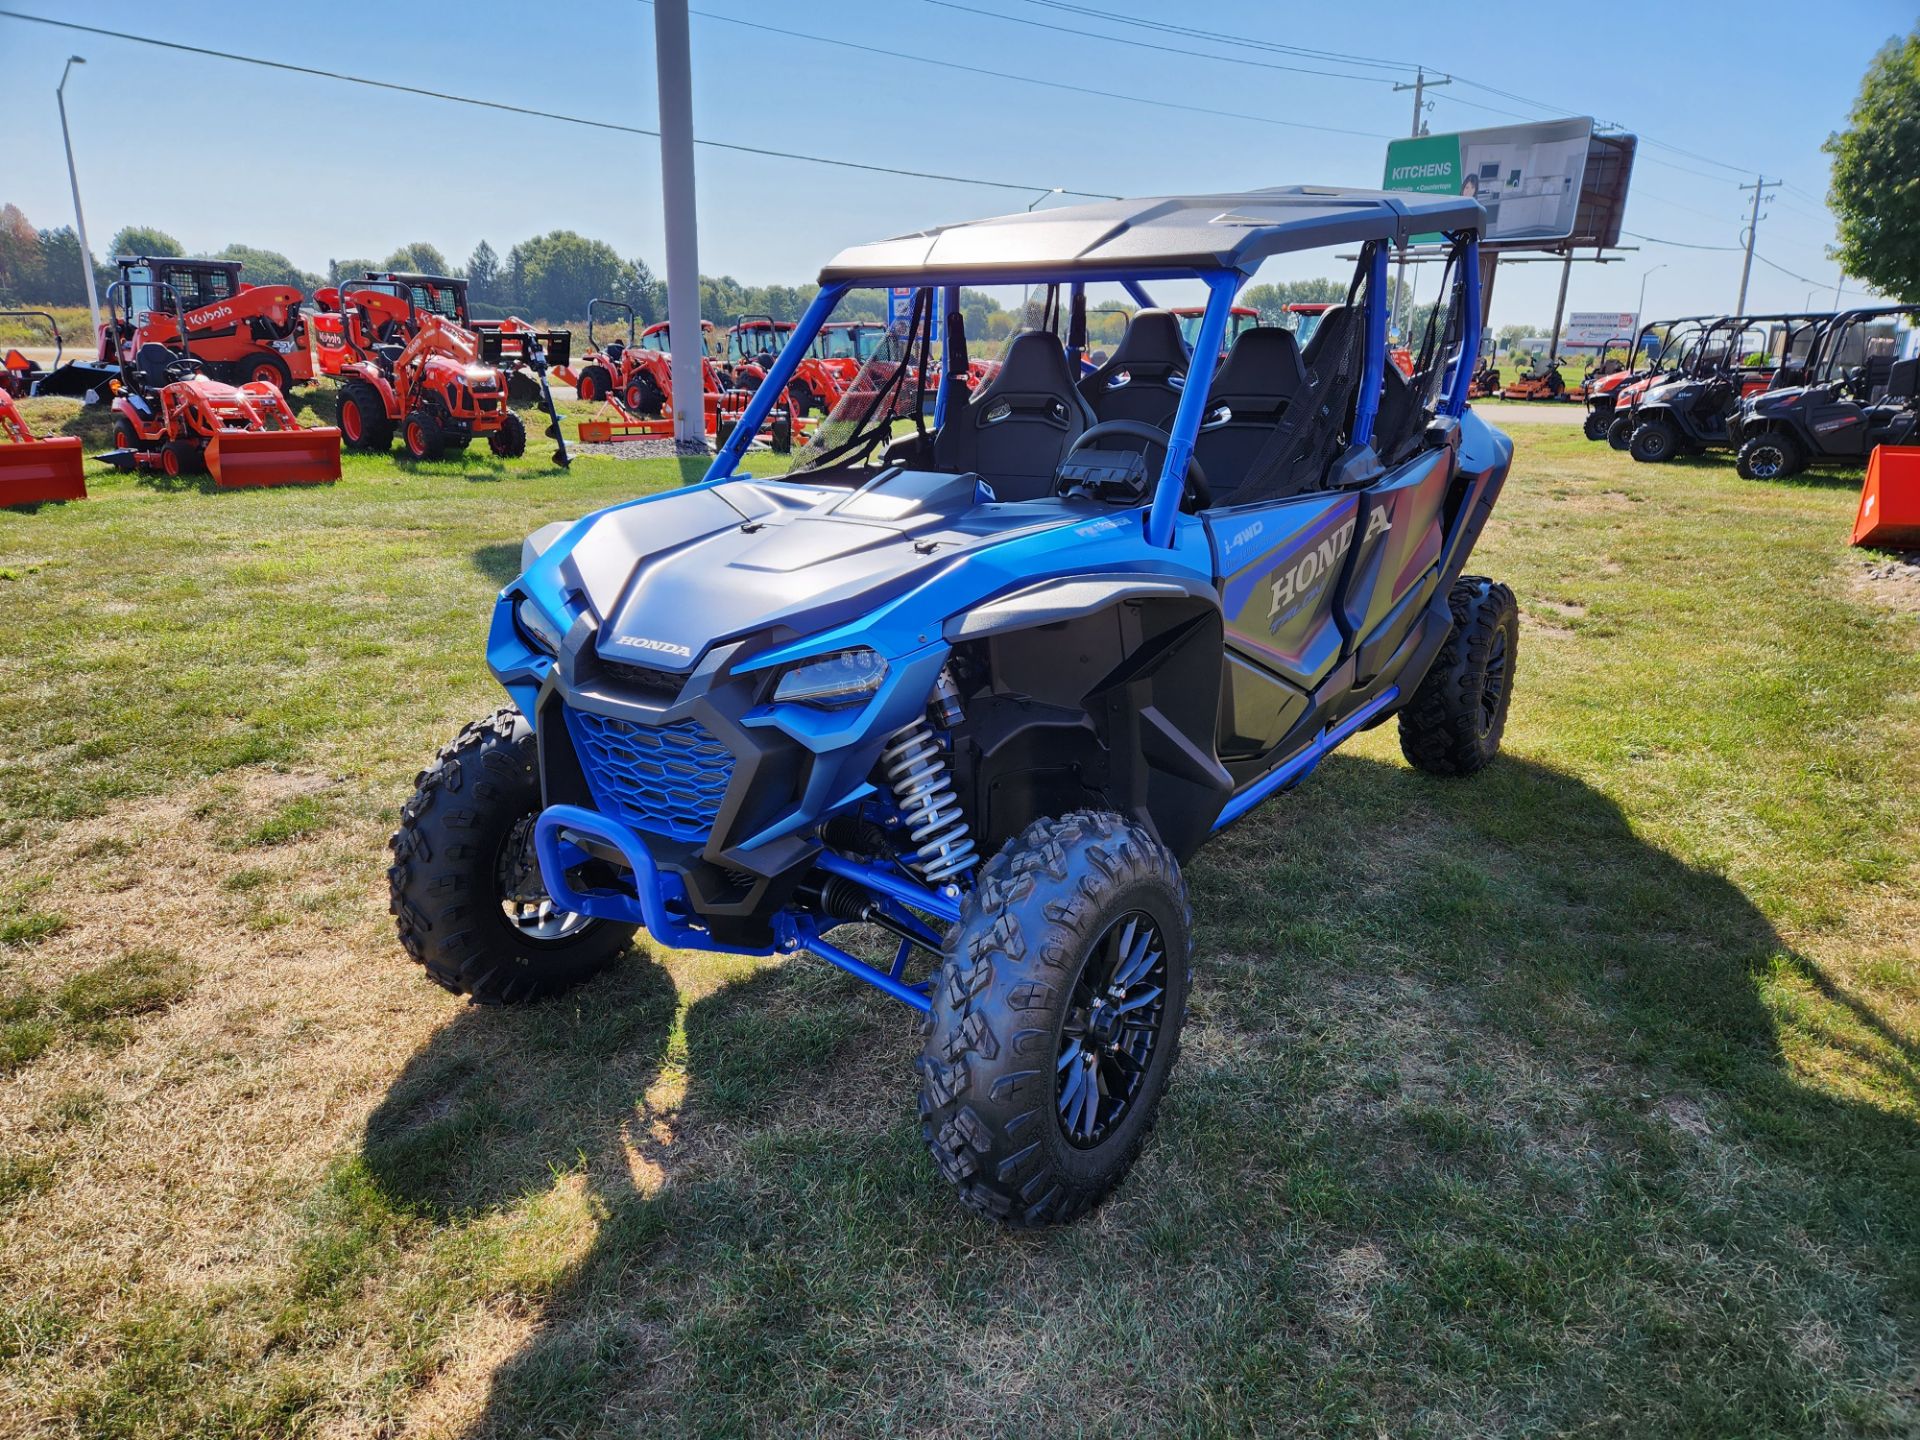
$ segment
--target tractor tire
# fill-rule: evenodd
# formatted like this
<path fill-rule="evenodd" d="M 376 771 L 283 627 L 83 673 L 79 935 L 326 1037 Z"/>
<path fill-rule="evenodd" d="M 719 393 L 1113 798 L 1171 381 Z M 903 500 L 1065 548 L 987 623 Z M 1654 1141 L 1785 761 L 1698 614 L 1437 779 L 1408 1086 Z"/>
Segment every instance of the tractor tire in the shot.
<path fill-rule="evenodd" d="M 1738 453 L 1736 469 L 1741 478 L 1749 480 L 1774 480 L 1788 478 L 1805 468 L 1807 458 L 1799 443 L 1792 435 L 1781 431 L 1765 431 L 1744 441 Z"/>
<path fill-rule="evenodd" d="M 1116 814 L 1083 811 L 1034 821 L 985 866 L 946 942 L 919 1058 L 921 1133 L 938 1167 L 968 1207 L 1015 1228 L 1072 1221 L 1090 1210 L 1121 1182 L 1142 1149 L 1176 1058 L 1190 980 L 1190 904 L 1175 857 L 1142 827 Z"/>
<path fill-rule="evenodd" d="M 1611 413 L 1595 409 L 1588 412 L 1583 427 L 1585 438 L 1591 441 L 1600 441 L 1605 439 L 1612 421 Z"/>
<path fill-rule="evenodd" d="M 1680 450 L 1678 434 L 1670 423 L 1662 419 L 1653 419 L 1634 425 L 1628 450 L 1634 460 L 1643 463 L 1664 463 L 1672 459 Z"/>
<path fill-rule="evenodd" d="M 602 365 L 591 365 L 582 370 L 578 377 L 576 387 L 577 398 L 582 401 L 593 402 L 604 400 L 613 391 L 613 381 L 610 371 Z"/>
<path fill-rule="evenodd" d="M 1407 762 L 1430 774 L 1462 778 L 1486 768 L 1498 755 L 1509 706 L 1519 638 L 1518 607 L 1511 589 L 1484 577 L 1462 576 L 1448 594 L 1454 628 L 1398 719 L 1400 745 Z"/>
<path fill-rule="evenodd" d="M 290 369 L 279 355 L 270 351 L 263 351 L 236 365 L 240 383 L 266 382 L 272 384 L 284 398 L 290 398 L 293 383 Z"/>
<path fill-rule="evenodd" d="M 532 824 L 542 806 L 535 733 L 518 711 L 508 706 L 465 728 L 417 778 L 415 793 L 402 809 L 399 827 L 391 838 L 390 907 L 403 948 L 442 987 L 485 1004 L 523 1003 L 566 990 L 604 968 L 627 948 L 637 927 L 552 910 L 531 851 Z"/>
<path fill-rule="evenodd" d="M 805 420 L 820 403 L 808 385 L 798 382 L 789 385 L 787 392 L 788 405 L 795 420 Z"/>
<path fill-rule="evenodd" d="M 201 448 L 191 440 L 177 439 L 166 442 L 160 449 L 161 472 L 171 479 L 198 474 L 204 468 Z"/>
<path fill-rule="evenodd" d="M 643 372 L 634 377 L 626 387 L 622 398 L 624 407 L 636 416 L 649 419 L 658 418 L 665 413 L 666 403 L 664 394 L 651 376 Z"/>
<path fill-rule="evenodd" d="M 1626 451 L 1630 449 L 1631 438 L 1635 422 L 1630 414 L 1617 414 L 1609 424 L 1606 434 L 1606 439 L 1610 448 L 1616 451 Z"/>
<path fill-rule="evenodd" d="M 428 409 L 421 407 L 410 412 L 405 419 L 403 429 L 403 444 L 408 457 L 415 461 L 431 461 L 440 458 L 444 449 L 444 435 L 439 421 Z"/>
<path fill-rule="evenodd" d="M 131 423 L 123 418 L 115 420 L 113 427 L 113 450 L 136 450 L 140 448 L 139 439 Z"/>
<path fill-rule="evenodd" d="M 386 451 L 391 449 L 394 430 L 393 422 L 387 415 L 379 391 L 364 381 L 350 381 L 338 391 L 337 422 L 343 444 L 349 449 L 363 451 Z"/>
<path fill-rule="evenodd" d="M 510 411 L 504 417 L 501 427 L 488 435 L 489 450 L 496 456 L 505 459 L 517 459 L 524 455 L 527 441 L 525 424 L 518 415 Z"/>

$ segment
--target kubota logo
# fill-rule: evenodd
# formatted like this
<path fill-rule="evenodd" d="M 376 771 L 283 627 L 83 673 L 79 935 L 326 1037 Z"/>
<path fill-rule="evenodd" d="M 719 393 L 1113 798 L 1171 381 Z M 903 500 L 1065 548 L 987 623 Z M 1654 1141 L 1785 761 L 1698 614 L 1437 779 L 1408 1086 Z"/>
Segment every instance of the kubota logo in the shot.
<path fill-rule="evenodd" d="M 196 312 L 189 312 L 185 318 L 190 326 L 203 327 L 212 323 L 232 316 L 234 312 L 230 306 L 222 304 Z"/>
<path fill-rule="evenodd" d="M 691 652 L 687 646 L 652 638 L 627 636 L 619 636 L 614 641 L 614 646 L 666 654 L 682 658 L 690 658 Z"/>

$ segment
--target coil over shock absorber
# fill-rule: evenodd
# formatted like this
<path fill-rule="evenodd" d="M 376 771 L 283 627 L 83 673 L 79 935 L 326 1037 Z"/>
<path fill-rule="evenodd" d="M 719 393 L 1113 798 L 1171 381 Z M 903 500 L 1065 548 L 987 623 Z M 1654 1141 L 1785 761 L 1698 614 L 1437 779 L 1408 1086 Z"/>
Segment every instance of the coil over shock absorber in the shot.
<path fill-rule="evenodd" d="M 949 762 L 926 713 L 896 732 L 882 751 L 881 765 L 907 824 L 912 851 L 907 863 L 929 884 L 939 884 L 967 874 L 978 861 L 966 816 L 953 793 Z M 929 711 L 949 726 L 960 717 L 959 691 L 944 668 L 930 698 Z"/>

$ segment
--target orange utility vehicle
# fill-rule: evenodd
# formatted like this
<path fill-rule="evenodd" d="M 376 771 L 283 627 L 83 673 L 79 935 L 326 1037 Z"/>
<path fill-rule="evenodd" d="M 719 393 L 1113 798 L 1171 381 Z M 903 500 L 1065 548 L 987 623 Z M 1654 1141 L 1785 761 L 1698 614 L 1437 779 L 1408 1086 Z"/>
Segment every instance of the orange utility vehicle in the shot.
<path fill-rule="evenodd" d="M 193 329 L 181 299 L 165 282 L 153 282 L 143 297 L 154 310 L 171 302 L 173 345 L 150 340 L 120 366 L 112 404 L 114 449 L 96 458 L 123 470 L 156 471 L 172 478 L 206 472 L 223 488 L 335 482 L 340 476 L 340 431 L 331 427 L 301 428 L 278 385 L 263 380 L 231 385 L 204 374 L 204 363 L 191 349 Z M 136 332 L 149 322 L 132 323 L 126 313 L 133 286 L 117 281 L 108 288 L 108 325 L 116 335 L 126 325 Z"/>
<path fill-rule="evenodd" d="M 37 393 L 37 387 L 49 372 L 17 348 L 8 348 L 0 359 L 0 394 L 20 398 Z M 0 310 L 0 320 L 34 320 L 42 323 L 52 341 L 55 352 L 54 368 L 59 370 L 64 353 L 63 339 L 56 318 L 49 312 L 37 310 Z"/>

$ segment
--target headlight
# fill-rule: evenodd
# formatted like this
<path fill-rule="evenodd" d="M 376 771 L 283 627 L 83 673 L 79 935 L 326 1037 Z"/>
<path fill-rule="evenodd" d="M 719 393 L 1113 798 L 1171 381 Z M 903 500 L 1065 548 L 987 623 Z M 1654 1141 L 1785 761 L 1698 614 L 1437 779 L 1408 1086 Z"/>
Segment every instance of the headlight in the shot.
<path fill-rule="evenodd" d="M 872 649 L 861 647 L 802 662 L 787 670 L 780 678 L 773 696 L 776 703 L 796 703 L 831 709 L 860 704 L 875 693 L 887 675 L 887 662 Z"/>
<path fill-rule="evenodd" d="M 516 605 L 514 613 L 519 630 L 531 642 L 550 656 L 558 656 L 564 635 L 531 598 L 522 598 Z"/>

